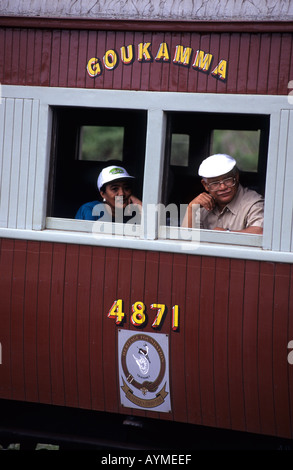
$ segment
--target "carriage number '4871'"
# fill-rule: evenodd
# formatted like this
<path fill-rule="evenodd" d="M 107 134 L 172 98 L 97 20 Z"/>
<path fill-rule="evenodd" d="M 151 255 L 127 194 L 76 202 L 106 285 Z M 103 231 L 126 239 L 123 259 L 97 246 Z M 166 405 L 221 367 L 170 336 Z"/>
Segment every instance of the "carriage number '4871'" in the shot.
<path fill-rule="evenodd" d="M 147 317 L 145 311 L 146 308 L 144 303 L 141 301 L 136 301 L 132 306 L 132 313 L 130 319 L 132 324 L 137 327 L 142 326 L 146 323 Z M 112 318 L 116 320 L 116 324 L 120 325 L 124 321 L 125 314 L 123 311 L 123 303 L 122 299 L 119 299 L 114 301 L 114 302 L 108 313 L 108 318 Z M 166 304 L 154 304 L 149 305 L 151 309 L 156 311 L 152 325 L 153 328 L 157 328 L 161 325 L 162 321 L 166 308 Z M 179 308 L 177 304 L 172 307 L 172 328 L 175 332 L 179 326 Z"/>

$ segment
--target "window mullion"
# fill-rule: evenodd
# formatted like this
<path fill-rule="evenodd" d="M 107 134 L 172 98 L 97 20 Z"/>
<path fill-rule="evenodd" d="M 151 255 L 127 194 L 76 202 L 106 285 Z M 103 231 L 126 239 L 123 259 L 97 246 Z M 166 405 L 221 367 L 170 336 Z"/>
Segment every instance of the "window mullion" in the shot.
<path fill-rule="evenodd" d="M 146 149 L 143 196 L 143 228 L 141 232 L 141 237 L 147 239 L 158 239 L 158 211 L 157 209 L 161 199 L 161 194 L 163 171 L 164 151 L 165 145 L 166 123 L 166 118 L 164 112 L 160 109 L 149 109 L 148 111 Z"/>

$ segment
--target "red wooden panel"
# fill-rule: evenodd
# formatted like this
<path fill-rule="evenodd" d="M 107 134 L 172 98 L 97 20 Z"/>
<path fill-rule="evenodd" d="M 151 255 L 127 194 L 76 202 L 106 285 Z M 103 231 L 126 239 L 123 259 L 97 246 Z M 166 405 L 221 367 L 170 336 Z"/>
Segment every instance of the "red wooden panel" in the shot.
<path fill-rule="evenodd" d="M 189 72 L 193 72 L 193 70 L 190 70 L 190 66 L 180 66 L 180 71 L 178 81 L 178 91 L 183 92 L 187 92 L 188 88 L 188 84 Z M 184 48 L 187 47 L 191 47 L 191 35 L 188 33 L 182 33 L 181 36 L 180 43 Z"/>
<path fill-rule="evenodd" d="M 151 47 L 153 59 L 151 63 L 148 65 L 149 73 L 149 84 L 148 88 L 150 91 L 159 90 L 160 90 L 160 86 L 162 69 L 162 62 L 156 61 L 155 58 L 159 49 L 160 45 L 163 41 L 163 35 L 160 33 L 153 33 L 151 37 Z"/>
<path fill-rule="evenodd" d="M 247 79 L 247 93 L 255 94 L 257 90 L 258 74 L 258 67 L 260 52 L 260 34 L 252 34 L 250 40 L 250 44 L 248 64 L 248 71 L 249 71 Z M 251 74 L 250 71 L 254 71 Z"/>
<path fill-rule="evenodd" d="M 63 359 L 63 350 L 62 346 L 63 338 L 63 309 L 64 287 L 64 278 L 65 262 L 66 246 L 63 244 L 54 244 L 53 248 L 52 261 L 51 293 L 50 304 L 50 367 L 51 375 L 52 397 L 52 404 L 64 405 L 65 401 Z"/>
<path fill-rule="evenodd" d="M 77 300 L 78 272 L 78 265 L 79 245 L 68 245 L 66 249 L 64 299 L 64 313 L 63 326 L 64 330 L 63 341 L 64 384 L 65 388 L 65 404 L 68 406 L 78 406 L 77 370 L 77 358 L 76 335 Z"/>
<path fill-rule="evenodd" d="M 137 283 L 141 284 L 138 280 L 138 272 L 136 271 L 137 265 L 135 267 L 132 273 L 133 266 L 137 263 L 131 259 L 135 253 L 129 249 L 124 250 L 120 250 L 119 255 L 119 261 L 117 273 L 117 299 L 123 299 L 123 311 L 125 315 L 123 323 L 123 327 L 129 329 L 131 324 L 130 322 L 131 310 L 131 303 L 135 301 L 131 297 L 131 287 L 133 284 L 137 285 Z M 138 293 L 136 297 L 138 297 L 137 300 L 142 300 L 143 296 Z M 112 322 L 114 326 L 115 320 L 113 319 L 107 319 L 108 322 Z M 116 330 L 119 328 L 117 324 Z M 113 297 L 113 302 L 115 300 Z M 118 355 L 118 349 L 117 352 Z"/>
<path fill-rule="evenodd" d="M 76 82 L 75 86 L 84 88 L 85 87 L 86 79 L 86 72 L 87 56 L 88 32 L 86 31 L 80 31 L 79 34 L 79 44 L 78 53 L 76 77 Z"/>
<path fill-rule="evenodd" d="M 180 332 L 184 327 L 185 335 L 185 358 L 186 382 L 187 421 L 191 423 L 201 424 L 201 402 L 200 393 L 199 370 L 200 367 L 198 349 L 199 351 L 199 306 L 201 270 L 201 257 L 195 256 L 189 256 L 187 260 L 186 289 L 185 312 L 181 312 L 179 319 L 181 327 Z M 184 324 L 182 325 L 183 320 Z"/>
<path fill-rule="evenodd" d="M 117 55 L 117 60 L 118 60 L 116 68 L 109 72 L 113 75 L 113 79 L 112 86 L 113 89 L 121 89 L 122 87 L 122 82 L 123 70 L 124 66 L 121 60 L 120 54 L 120 50 L 121 48 L 124 44 L 124 33 L 122 32 L 118 32 L 115 34 L 115 38 L 113 41 L 113 45 L 109 47 L 111 48 L 109 49 L 114 49 Z"/>
<path fill-rule="evenodd" d="M 124 296 L 125 302 L 125 313 L 127 317 L 125 324 L 126 329 L 132 329 L 137 330 L 137 328 L 131 323 L 130 319 L 132 312 L 132 305 L 137 301 L 146 302 L 147 301 L 145 296 L 144 289 L 148 290 L 148 279 L 146 279 L 147 272 L 146 271 L 147 261 L 149 258 L 149 254 L 144 252 L 134 250 L 132 254 L 131 278 L 130 295 L 129 303 Z M 129 259 L 131 259 L 131 256 L 128 254 Z"/>
<path fill-rule="evenodd" d="M 13 267 L 14 241 L 3 239 L 1 245 L 0 276 L 1 320 L 0 339 L 2 347 L 2 363 L 0 367 L 0 397 L 5 398 L 11 398 L 11 325 L 11 302 Z"/>
<path fill-rule="evenodd" d="M 78 403 L 81 408 L 91 408 L 90 368 L 89 345 L 89 337 L 90 295 L 91 270 L 92 248 L 88 246 L 81 246 L 79 251 L 78 270 L 77 302 L 76 309 L 76 332 L 77 374 L 78 396 Z"/>
<path fill-rule="evenodd" d="M 25 290 L 24 313 L 24 327 L 23 331 L 24 343 L 24 359 L 23 357 L 25 376 L 25 399 L 31 402 L 38 402 L 38 394 L 37 365 L 36 347 L 37 341 L 37 315 L 38 293 L 39 260 L 39 252 L 40 244 L 37 242 L 29 242 L 27 244 L 26 270 L 25 275 Z"/>
<path fill-rule="evenodd" d="M 216 260 L 215 285 L 214 312 L 214 370 L 215 392 L 215 401 L 216 419 L 217 427 L 230 428 L 231 424 L 230 410 L 229 393 L 228 356 L 228 332 L 229 308 L 229 294 L 230 272 L 230 259 L 220 258 Z"/>
<path fill-rule="evenodd" d="M 106 37 L 105 48 L 103 52 L 103 55 L 99 58 L 102 59 L 105 54 L 106 51 L 113 49 L 115 49 L 115 32 L 111 31 L 107 31 L 106 33 Z M 113 70 L 108 70 L 103 66 L 103 87 L 107 89 L 112 89 L 113 87 Z M 121 63 L 120 65 L 119 69 L 121 67 Z"/>
<path fill-rule="evenodd" d="M 258 382 L 259 396 L 260 418 L 260 431 L 269 434 L 274 435 L 276 430 L 275 425 L 273 386 L 273 366 L 272 362 L 273 340 L 272 330 L 273 320 L 274 279 L 274 272 L 275 268 L 273 263 L 261 263 L 260 269 L 259 290 L 258 326 Z"/>
<path fill-rule="evenodd" d="M 5 58 L 5 30 L 1 29 L 0 29 L 0 83 L 2 83 L 4 78 L 4 74 Z"/>
<path fill-rule="evenodd" d="M 131 304 L 138 300 L 144 302 L 146 308 L 147 322 L 144 331 L 152 332 L 154 331 L 151 326 L 152 320 L 152 311 L 149 306 L 153 303 L 159 302 L 158 297 L 158 291 L 160 275 L 159 276 L 160 258 L 160 253 L 150 251 L 145 254 L 144 267 L 143 265 L 143 260 L 141 261 L 140 282 L 136 284 L 135 270 L 133 273 L 132 280 L 133 278 L 131 294 Z M 157 418 L 161 415 L 155 411 L 135 410 L 135 414 L 139 416 L 155 417 Z M 137 331 L 135 326 L 131 325 L 130 328 Z M 142 285 L 142 281 L 144 281 L 144 286 Z M 144 273 L 141 271 L 144 268 Z"/>
<path fill-rule="evenodd" d="M 52 53 L 55 53 L 52 49 L 52 35 L 51 31 L 44 31 L 42 41 L 42 50 L 40 59 L 41 63 L 40 80 L 40 84 L 43 86 L 50 86 L 50 68 Z"/>
<path fill-rule="evenodd" d="M 50 363 L 50 309 L 51 287 L 52 260 L 53 244 L 51 243 L 41 242 L 40 247 L 40 262 L 39 269 L 38 292 L 37 332 L 37 363 L 38 381 L 39 399 L 41 403 L 52 403 L 51 386 Z"/>
<path fill-rule="evenodd" d="M 200 371 L 201 404 L 202 410 L 202 421 L 204 425 L 212 426 L 216 425 L 215 418 L 214 377 L 214 354 L 213 350 L 214 346 L 213 342 L 214 334 L 214 306 L 215 272 L 215 258 L 204 257 L 202 261 L 201 280 L 200 303 L 199 334 L 199 349 Z"/>
<path fill-rule="evenodd" d="M 35 84 L 35 78 L 34 61 L 35 59 L 34 52 L 36 41 L 36 37 L 35 39 L 37 33 L 33 30 L 29 29 L 28 32 L 27 47 L 30 52 L 26 54 L 26 85 L 31 86 Z M 44 57 L 42 60 L 42 70 L 47 72 L 47 74 L 50 74 L 50 69 L 49 67 L 50 61 L 48 61 L 48 57 L 51 53 L 51 46 L 48 51 L 48 45 L 47 48 L 45 46 L 43 51 Z"/>
<path fill-rule="evenodd" d="M 267 34 L 262 34 L 261 36 L 260 51 L 258 69 L 258 80 L 257 93 L 263 94 L 267 94 L 267 80 L 270 70 L 268 59 L 270 56 L 270 47 L 271 35 Z"/>
<path fill-rule="evenodd" d="M 168 64 L 167 62 L 163 64 L 161 71 L 161 76 L 160 91 L 168 91 L 169 87 L 170 71 L 172 70 L 173 66 L 174 51 L 172 51 L 170 46 L 171 44 L 171 33 L 165 33 L 164 36 L 164 41 L 168 44 L 170 56 L 170 61 Z"/>
<path fill-rule="evenodd" d="M 43 66 L 48 67 L 46 68 L 50 69 L 50 62 L 46 64 L 42 62 L 43 48 L 42 50 L 43 40 L 43 31 L 40 35 L 36 33 L 35 38 L 35 43 L 34 43 L 32 51 L 28 50 L 27 54 L 34 53 L 33 70 L 33 85 L 37 86 L 41 85 L 41 70 Z M 48 51 L 48 57 L 52 55 L 53 56 L 55 51 L 53 49 Z M 45 53 L 44 56 L 44 60 L 45 60 L 47 56 Z"/>
<path fill-rule="evenodd" d="M 78 60 L 79 38 L 79 32 L 77 31 L 70 31 L 70 42 L 68 56 L 68 69 L 67 73 L 68 85 L 70 87 L 75 87 L 76 85 L 77 66 Z M 84 73 L 86 73 L 86 70 L 84 70 Z"/>
<path fill-rule="evenodd" d="M 87 60 L 88 60 L 94 57 L 97 57 L 97 33 L 94 31 L 89 31 L 88 35 L 87 56 Z M 88 73 L 85 72 L 85 87 L 88 88 L 94 88 L 95 86 L 96 80 L 90 77 Z M 96 79 L 99 80 L 99 77 Z"/>
<path fill-rule="evenodd" d="M 268 58 L 270 65 L 269 64 L 268 84 L 268 88 L 267 90 L 268 94 L 274 94 L 278 88 L 279 76 L 280 72 L 279 63 L 281 51 L 281 34 L 273 34 L 271 40 L 270 57 Z"/>
<path fill-rule="evenodd" d="M 138 48 L 138 44 L 143 41 L 143 33 L 139 32 L 135 32 L 134 34 L 134 38 L 133 42 L 135 47 L 135 59 L 133 64 L 131 67 L 132 71 L 131 84 L 131 89 L 134 90 L 140 90 L 141 88 L 141 79 L 144 67 L 144 64 L 143 64 L 137 60 L 138 56 L 137 54 Z"/>
<path fill-rule="evenodd" d="M 169 85 L 168 91 L 174 92 L 178 92 L 178 88 L 179 74 L 180 66 L 172 63 L 170 68 Z M 173 33 L 171 37 L 170 46 L 171 53 L 173 56 L 176 46 L 181 43 L 180 42 L 181 35 L 178 33 Z"/>
<path fill-rule="evenodd" d="M 211 39 L 210 34 L 204 34 L 200 36 L 200 41 L 195 41 L 193 42 L 194 54 L 193 60 L 194 62 L 196 51 L 198 50 L 202 50 L 206 54 L 211 52 L 210 41 Z M 191 91 L 195 91 L 199 93 L 202 93 L 206 92 L 208 84 L 208 73 L 204 71 L 199 71 L 196 69 L 192 69 L 192 70 L 197 77 L 197 88 Z M 198 37 L 196 34 L 196 39 L 198 39 Z"/>
<path fill-rule="evenodd" d="M 186 390 L 186 377 L 187 371 L 185 365 L 185 338 L 183 321 L 183 317 L 185 310 L 186 269 L 187 255 L 175 254 L 173 256 L 172 283 L 172 301 L 170 307 L 174 305 L 178 305 L 182 316 L 180 324 L 180 329 L 177 333 L 173 332 L 170 335 L 171 350 L 170 359 L 170 368 L 172 371 L 173 380 L 172 381 L 172 408 L 174 419 L 177 421 L 187 421 Z"/>
<path fill-rule="evenodd" d="M 92 409 L 100 410 L 104 409 L 103 371 L 103 354 L 102 350 L 103 340 L 103 322 L 108 320 L 105 316 L 103 300 L 104 286 L 104 277 L 103 275 L 105 267 L 105 248 L 99 247 L 94 247 L 92 255 L 92 269 L 91 274 L 90 297 L 89 337 L 90 370 L 91 388 Z"/>
<path fill-rule="evenodd" d="M 214 60 L 212 61 L 208 76 L 207 87 L 206 92 L 211 93 L 216 93 L 218 80 L 211 75 L 211 73 L 218 63 L 219 61 L 219 55 L 220 35 L 218 34 L 211 34 L 210 46 L 210 50 L 209 51 L 213 56 Z"/>
<path fill-rule="evenodd" d="M 218 58 L 218 62 L 223 59 L 227 61 L 227 75 L 225 80 L 217 79 L 217 93 L 227 93 L 227 77 L 229 76 L 230 72 L 230 60 L 235 60 L 234 56 L 230 58 L 229 52 L 230 46 L 231 36 L 227 33 L 223 33 L 220 37 L 220 45 Z"/>
<path fill-rule="evenodd" d="M 52 30 L 11 29 L 6 27 L 3 34 L 3 52 L 4 66 L 2 83 L 14 84 L 79 87 L 163 91 L 236 93 L 287 94 L 287 85 L 292 76 L 292 34 L 270 33 L 200 33 L 192 32 L 143 32 L 68 30 L 64 29 Z M 154 60 L 150 63 L 140 63 L 137 59 L 137 49 L 140 42 L 150 42 L 153 59 L 156 55 L 160 42 L 167 42 L 170 53 L 170 63 L 159 63 Z M 193 56 L 189 67 L 173 64 L 173 58 L 176 45 L 191 46 L 193 50 Z M 214 56 L 209 72 L 205 73 L 194 69 L 192 65 L 196 53 L 199 49 Z M 94 79 L 90 78 L 86 71 L 86 65 L 89 59 L 96 56 L 100 59 L 103 73 Z M 119 63 L 115 70 L 106 70 L 102 62 L 107 49 L 114 49 L 119 57 Z M 123 65 L 120 58 L 120 46 L 134 44 L 135 58 L 130 66 Z M 216 79 L 210 73 L 221 59 L 227 60 L 227 82 Z"/>
<path fill-rule="evenodd" d="M 243 330 L 242 326 L 243 322 L 243 298 L 244 276 L 245 262 L 242 260 L 231 260 L 230 288 L 229 295 L 229 313 L 228 336 L 228 353 L 229 375 L 230 410 L 231 418 L 231 425 L 232 429 L 244 430 L 245 426 L 243 384 Z"/>
<path fill-rule="evenodd" d="M 289 285 L 290 265 L 281 264 L 277 264 L 275 272 L 274 308 L 273 329 L 273 380 L 275 408 L 276 426 L 278 435 L 287 437 L 291 435 L 290 428 L 290 410 L 289 401 L 288 378 L 288 365 L 286 360 L 288 333 L 289 294 Z"/>
<path fill-rule="evenodd" d="M 259 274 L 259 263 L 255 261 L 246 261 L 245 275 L 244 294 L 243 323 L 243 372 L 244 394 L 245 409 L 246 429 L 250 432 L 259 432 L 260 428 L 259 405 L 258 376 L 257 363 L 258 313 Z"/>
<path fill-rule="evenodd" d="M 239 33 L 234 33 L 230 35 L 230 39 L 228 65 L 227 88 L 227 93 L 235 93 L 237 85 L 238 77 L 239 49 L 240 51 L 240 37 L 241 37 Z"/>
<path fill-rule="evenodd" d="M 12 49 L 13 41 L 13 36 L 14 32 L 10 29 L 9 28 L 5 30 L 5 38 L 4 59 L 4 72 L 3 83 L 11 84 L 15 83 L 13 81 L 13 77 L 10 75 L 12 74 L 11 70 L 12 66 L 13 48 Z"/>
<path fill-rule="evenodd" d="M 132 74 L 133 66 L 134 65 L 131 64 L 127 65 L 123 65 L 122 80 L 122 89 L 126 90 L 130 90 L 131 88 Z M 125 35 L 124 40 L 124 44 L 126 48 L 129 44 L 133 46 L 134 56 L 133 63 L 136 59 L 137 48 L 134 42 L 134 33 L 132 32 L 126 32 Z"/>
<path fill-rule="evenodd" d="M 60 66 L 59 75 L 58 86 L 64 87 L 68 86 L 68 76 L 69 60 L 70 36 L 70 32 L 65 30 L 66 31 L 61 31 L 60 44 Z"/>
<path fill-rule="evenodd" d="M 278 69 L 279 70 L 278 83 L 277 94 L 286 94 L 286 90 L 288 85 L 288 81 L 292 79 L 293 73 L 292 49 L 292 35 L 288 34 L 281 34 L 281 44 Z M 291 70 L 290 67 L 290 62 L 291 64 Z M 289 74 L 287 73 L 289 69 Z"/>
<path fill-rule="evenodd" d="M 169 378 L 171 398 L 171 406 L 172 412 L 171 414 L 159 413 L 159 416 L 163 419 L 174 419 L 174 405 L 176 393 L 175 389 L 177 385 L 176 382 L 176 362 L 172 363 L 173 351 L 173 341 L 174 337 L 171 328 L 171 316 L 173 284 L 172 276 L 173 264 L 173 254 L 161 253 L 157 254 L 153 253 L 152 258 L 155 263 L 152 267 L 149 263 L 149 277 L 153 271 L 153 287 L 151 291 L 154 299 L 155 292 L 157 295 L 157 299 L 151 303 L 157 302 L 166 305 L 166 310 L 164 315 L 162 327 L 158 332 L 169 334 Z M 157 288 L 154 281 L 157 279 L 157 272 L 158 274 Z M 156 264 L 156 260 L 158 260 L 158 264 Z M 149 281 L 147 285 L 150 285 Z"/>
<path fill-rule="evenodd" d="M 52 34 L 52 53 L 50 69 L 50 86 L 54 87 L 55 86 L 57 87 L 59 82 L 60 64 L 60 51 L 61 35 L 61 31 L 59 30 L 54 30 Z"/>
<path fill-rule="evenodd" d="M 11 385 L 12 389 L 12 399 L 22 400 L 25 398 L 24 383 L 24 373 L 23 360 L 24 354 L 23 331 L 24 317 L 23 319 L 24 299 L 24 286 L 27 243 L 26 241 L 16 243 L 14 251 L 13 265 L 12 293 L 11 310 L 11 373 L 12 381 Z"/>
<path fill-rule="evenodd" d="M 104 307 L 105 311 L 103 313 L 105 320 L 103 323 L 103 357 L 104 379 L 104 386 L 105 408 L 106 411 L 118 412 L 119 406 L 118 376 L 117 373 L 118 369 L 117 346 L 117 326 L 112 319 L 107 318 L 107 314 L 113 304 L 114 301 L 118 299 L 117 292 L 119 258 L 119 249 L 110 249 L 106 248 L 106 257 L 107 261 L 105 265 L 105 270 L 104 274 L 105 278 L 104 287 Z"/>
<path fill-rule="evenodd" d="M 19 53 L 18 74 L 18 84 L 25 85 L 26 81 L 26 76 L 25 78 L 27 63 L 26 65 L 27 57 L 27 30 L 20 30 L 20 38 Z"/>
<path fill-rule="evenodd" d="M 238 72 L 236 92 L 241 94 L 246 93 L 247 88 L 248 70 L 247 65 L 249 61 L 250 35 L 245 33 L 240 35 L 239 53 Z"/>

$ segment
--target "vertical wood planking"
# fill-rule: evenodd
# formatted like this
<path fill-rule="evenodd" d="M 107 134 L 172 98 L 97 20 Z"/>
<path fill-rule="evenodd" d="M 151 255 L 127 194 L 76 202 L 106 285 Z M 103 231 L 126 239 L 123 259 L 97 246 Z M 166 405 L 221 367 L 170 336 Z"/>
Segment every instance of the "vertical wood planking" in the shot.
<path fill-rule="evenodd" d="M 199 379 L 200 375 L 199 344 L 199 319 L 200 299 L 201 271 L 201 257 L 195 256 L 189 256 L 187 260 L 185 312 L 179 312 L 179 320 L 181 327 L 181 331 L 184 327 L 186 341 L 185 352 L 185 364 L 187 377 L 186 384 L 186 401 L 188 422 L 202 424 L 201 411 L 201 404 L 200 383 Z"/>
<path fill-rule="evenodd" d="M 65 400 L 64 384 L 63 353 L 62 343 L 64 334 L 64 324 L 63 312 L 64 308 L 63 304 L 64 292 L 64 280 L 65 260 L 66 246 L 62 244 L 53 244 L 52 261 L 51 293 L 50 300 L 50 324 L 49 328 L 50 340 L 50 366 L 52 395 L 52 403 L 58 405 L 63 405 Z"/>
<path fill-rule="evenodd" d="M 13 267 L 14 249 L 14 240 L 2 240 L 1 245 L 0 274 L 0 287 L 1 309 L 0 308 L 1 328 L 0 333 L 1 337 L 2 353 L 2 364 L 0 367 L 0 396 L 3 398 L 12 398 L 12 379 L 11 375 L 12 371 L 11 366 L 11 326 L 12 292 Z"/>
<path fill-rule="evenodd" d="M 52 396 L 50 346 L 50 307 L 51 289 L 52 263 L 53 243 L 40 242 L 40 261 L 39 268 L 38 291 L 37 330 L 37 371 L 38 383 L 39 399 L 41 403 L 52 403 Z"/>
<path fill-rule="evenodd" d="M 70 406 L 77 407 L 78 405 L 77 363 L 76 327 L 77 321 L 77 299 L 78 277 L 79 247 L 78 245 L 70 245 L 66 247 L 65 275 L 64 296 L 63 302 L 64 308 L 64 318 L 63 323 L 64 333 L 62 346 L 63 350 L 64 377 L 65 399 L 65 405 Z"/>
<path fill-rule="evenodd" d="M 59 30 L 40 30 L 1 28 L 4 61 L 2 83 L 23 85 L 126 89 L 160 91 L 231 93 L 287 94 L 287 84 L 292 78 L 290 58 L 292 47 L 292 35 L 277 33 L 215 33 L 205 32 L 200 34 L 195 32 L 151 32 L 145 33 L 126 31 L 94 31 L 57 29 Z M 200 72 L 192 67 L 180 66 L 172 64 L 175 48 L 179 44 L 185 47 L 190 44 L 193 49 L 193 60 L 198 49 L 213 54 L 214 59 L 209 73 Z M 86 74 L 86 65 L 89 58 L 97 56 L 102 63 L 105 52 L 113 48 L 119 56 L 119 65 L 113 70 L 106 70 L 104 66 L 102 75 L 92 79 Z M 151 42 L 152 63 L 139 63 L 137 59 L 137 50 L 139 42 Z M 222 58 L 228 61 L 228 75 L 226 83 L 213 77 L 210 73 Z M 120 46 L 134 44 L 135 58 L 131 65 L 122 64 L 120 56 Z M 170 55 L 170 63 L 159 63 L 154 60 L 161 42 L 168 43 Z"/>
<path fill-rule="evenodd" d="M 215 284 L 214 319 L 214 371 L 215 393 L 215 411 L 217 427 L 230 428 L 231 424 L 229 394 L 229 388 L 228 353 L 228 324 L 230 312 L 229 313 L 230 270 L 230 259 L 216 259 Z"/>
<path fill-rule="evenodd" d="M 103 370 L 103 341 L 106 341 L 103 337 L 103 323 L 107 320 L 104 309 L 104 274 L 106 258 L 105 257 L 105 253 L 106 249 L 102 247 L 94 247 L 92 255 L 92 266 L 90 292 L 90 307 L 89 330 L 89 341 L 90 367 L 91 395 L 92 405 L 93 409 L 104 410 Z"/>
<path fill-rule="evenodd" d="M 25 382 L 25 400 L 32 402 L 38 402 L 39 398 L 38 393 L 37 366 L 36 346 L 37 342 L 37 315 L 38 293 L 39 261 L 39 252 L 40 246 L 38 242 L 27 241 L 27 251 L 25 273 L 25 287 L 24 310 L 24 327 L 23 331 L 24 343 L 24 360 Z"/>
<path fill-rule="evenodd" d="M 229 381 L 230 410 L 231 420 L 231 429 L 242 430 L 246 429 L 244 406 L 243 362 L 243 304 L 244 300 L 243 295 L 245 264 L 245 260 L 231 260 L 229 304 L 228 340 L 228 359 Z"/>
<path fill-rule="evenodd" d="M 273 329 L 273 380 L 274 394 L 275 414 L 277 434 L 281 436 L 285 436 L 290 435 L 290 430 L 291 426 L 290 419 L 290 408 L 288 382 L 288 366 L 286 358 L 287 338 L 289 314 L 289 295 L 290 293 L 289 276 L 291 269 L 290 265 L 280 264 L 276 264 L 275 275 L 274 306 Z"/>
<path fill-rule="evenodd" d="M 90 334 L 89 330 L 90 306 L 90 288 L 92 264 L 92 247 L 86 246 L 80 246 L 79 254 L 78 275 L 76 314 L 76 342 L 77 364 L 78 401 L 80 408 L 91 408 L 90 366 Z"/>
<path fill-rule="evenodd" d="M 273 313 L 274 291 L 274 281 L 275 267 L 273 263 L 261 263 L 260 269 L 259 292 L 258 323 L 259 323 L 258 332 L 258 380 L 260 416 L 260 432 L 266 432 L 269 434 L 274 435 L 276 431 L 275 424 L 274 403 L 273 380 Z"/>
<path fill-rule="evenodd" d="M 215 258 L 206 257 L 202 259 L 201 280 L 200 305 L 199 320 L 199 339 L 200 383 L 201 395 L 202 417 L 203 423 L 210 426 L 216 426 L 215 416 L 214 361 L 214 313 L 215 291 Z"/>
<path fill-rule="evenodd" d="M 258 336 L 258 327 L 261 327 L 258 323 L 259 269 L 259 263 L 254 261 L 246 261 L 244 285 L 243 320 L 242 326 L 243 328 L 243 368 L 244 400 L 246 427 L 247 431 L 256 433 L 260 431 L 259 403 L 258 386 L 258 364 L 257 360 L 258 352 L 257 342 Z"/>
<path fill-rule="evenodd" d="M 119 259 L 119 249 L 106 248 L 106 255 L 107 261 L 105 265 L 105 270 L 104 274 L 105 278 L 104 285 L 104 310 L 103 314 L 105 318 L 103 325 L 103 337 L 106 341 L 103 341 L 103 374 L 105 411 L 118 412 L 119 406 L 119 396 L 117 378 L 118 363 L 117 352 L 117 329 L 115 324 L 111 318 L 107 318 L 107 314 L 114 302 L 114 301 L 118 299 L 117 294 L 118 273 Z"/>
<path fill-rule="evenodd" d="M 4 358 L 0 368 L 0 397 L 6 398 L 133 414 L 161 419 L 172 419 L 185 422 L 288 437 L 292 436 L 291 424 L 292 414 L 292 370 L 287 361 L 287 344 L 292 339 L 293 275 L 291 265 L 239 260 L 234 260 L 107 248 L 7 240 L 3 239 L 0 243 L 0 267 L 1 323 L 0 338 Z M 149 321 L 144 331 L 155 331 L 151 326 L 154 311 L 149 308 L 151 303 L 164 303 L 168 309 L 159 333 L 169 334 L 170 348 L 170 379 L 172 410 L 170 414 L 124 409 L 119 406 L 117 342 L 118 328 L 113 319 L 107 318 L 107 312 L 117 297 L 125 301 L 126 322 L 121 327 L 138 331 L 129 321 L 131 303 L 140 299 L 145 303 Z M 171 308 L 175 303 L 180 306 L 179 331 L 171 331 Z"/>
<path fill-rule="evenodd" d="M 171 345 L 170 366 L 173 375 L 172 388 L 172 399 L 173 397 L 172 410 L 175 421 L 187 421 L 186 392 L 186 380 L 188 371 L 186 370 L 185 363 L 185 356 L 188 352 L 185 345 L 184 314 L 186 308 L 185 301 L 186 277 L 186 268 L 187 256 L 180 254 L 173 254 L 172 279 L 172 299 L 170 309 L 174 305 L 178 305 L 182 316 L 180 324 L 180 330 L 176 333 L 171 331 L 170 338 Z"/>

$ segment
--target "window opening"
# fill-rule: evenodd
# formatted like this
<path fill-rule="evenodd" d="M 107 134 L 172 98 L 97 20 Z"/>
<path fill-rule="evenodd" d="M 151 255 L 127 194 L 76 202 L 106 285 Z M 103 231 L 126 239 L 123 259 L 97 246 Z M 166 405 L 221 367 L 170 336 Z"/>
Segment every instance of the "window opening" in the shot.
<path fill-rule="evenodd" d="M 147 112 L 143 110 L 95 108 L 65 106 L 53 108 L 52 153 L 48 196 L 47 217 L 74 219 L 79 208 L 85 203 L 102 199 L 97 188 L 97 179 L 100 172 L 105 166 L 116 165 L 124 167 L 130 175 L 136 176 L 133 185 L 133 193 L 138 199 L 142 200 L 147 121 Z"/>
<path fill-rule="evenodd" d="M 260 130 L 230 130 L 214 129 L 212 135 L 211 154 L 223 153 L 231 155 L 236 159 L 239 170 L 253 172 L 257 172 L 258 168 L 260 137 Z"/>
<path fill-rule="evenodd" d="M 171 165 L 188 167 L 189 156 L 190 136 L 186 134 L 177 134 L 173 133 L 171 139 L 171 150 L 170 163 Z"/>
<path fill-rule="evenodd" d="M 80 130 L 80 143 L 79 160 L 88 161 L 102 161 L 117 160 L 122 161 L 123 157 L 124 127 L 116 126 L 82 126 Z"/>

